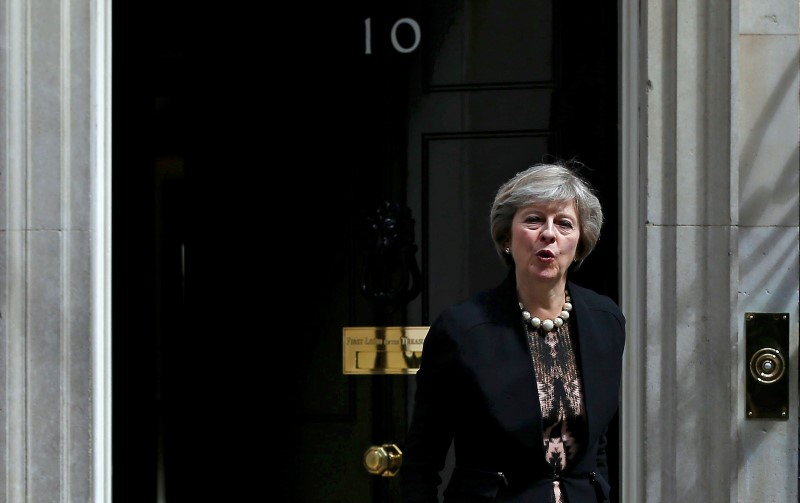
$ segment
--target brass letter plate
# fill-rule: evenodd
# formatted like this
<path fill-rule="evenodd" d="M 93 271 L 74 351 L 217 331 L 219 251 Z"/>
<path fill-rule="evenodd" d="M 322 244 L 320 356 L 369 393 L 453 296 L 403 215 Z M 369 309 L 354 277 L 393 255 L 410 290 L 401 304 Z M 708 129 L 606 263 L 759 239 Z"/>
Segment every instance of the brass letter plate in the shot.
<path fill-rule="evenodd" d="M 764 313 L 746 312 L 745 317 L 745 336 L 746 348 L 745 361 L 746 395 L 745 400 L 747 419 L 771 419 L 788 420 L 789 400 L 789 313 Z"/>
<path fill-rule="evenodd" d="M 411 374 L 415 374 L 419 367 L 424 339 L 429 329 L 427 326 L 414 326 L 410 327 L 343 327 L 343 373 L 357 375 Z"/>

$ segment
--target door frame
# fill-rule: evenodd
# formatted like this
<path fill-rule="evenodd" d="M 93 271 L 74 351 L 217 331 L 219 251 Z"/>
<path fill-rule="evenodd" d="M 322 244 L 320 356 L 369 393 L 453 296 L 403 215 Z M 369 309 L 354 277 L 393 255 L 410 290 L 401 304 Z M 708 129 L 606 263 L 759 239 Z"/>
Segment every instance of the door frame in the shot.
<path fill-rule="evenodd" d="M 639 78 L 641 63 L 639 25 L 640 9 L 637 0 L 621 0 L 619 4 L 619 45 L 620 167 L 620 292 L 621 306 L 628 320 L 628 334 L 624 359 L 622 405 L 620 420 L 621 439 L 620 458 L 622 501 L 642 501 L 643 466 L 636 461 L 641 459 L 642 432 L 641 395 L 641 350 L 638 341 L 643 318 L 636 300 L 644 290 L 640 283 L 644 263 L 642 251 L 644 235 L 640 226 L 641 218 L 639 160 L 641 111 L 639 106 L 642 102 Z M 110 323 L 106 311 L 110 301 L 110 270 L 105 260 L 98 260 L 95 265 L 98 271 L 93 277 L 95 291 L 105 308 L 98 318 L 94 339 L 96 384 L 94 405 L 95 457 L 93 474 L 95 495 L 110 495 L 111 482 L 110 455 L 112 447 L 111 437 L 110 386 L 112 371 L 109 359 L 110 349 Z M 98 90 L 110 88 L 109 42 L 111 30 L 102 30 L 108 23 L 103 8 L 108 2 L 99 2 L 95 22 L 105 34 L 96 38 L 98 48 L 96 66 Z M 111 196 L 107 174 L 98 173 L 101 183 L 96 184 L 98 229 L 106 229 L 106 236 L 110 235 Z M 98 126 L 96 142 L 100 167 L 110 165 L 111 139 L 107 128 Z M 97 257 L 111 257 L 111 240 L 97 239 Z M 97 116 L 103 118 L 110 114 L 110 95 L 101 92 L 96 108 L 107 110 Z"/>
<path fill-rule="evenodd" d="M 644 479 L 643 464 L 638 462 L 642 457 L 642 425 L 644 421 L 641 378 L 644 374 L 642 367 L 642 349 L 639 344 L 639 334 L 643 333 L 644 316 L 640 315 L 641 306 L 637 301 L 645 291 L 641 281 L 644 276 L 644 235 L 639 171 L 640 131 L 639 124 L 646 123 L 640 115 L 645 113 L 640 82 L 640 71 L 644 54 L 640 54 L 640 34 L 639 29 L 640 9 L 638 0 L 620 0 L 619 5 L 619 66 L 620 174 L 619 179 L 620 299 L 621 307 L 627 318 L 627 336 L 623 362 L 622 401 L 620 415 L 620 446 L 621 502 L 644 501 L 643 484 Z"/>

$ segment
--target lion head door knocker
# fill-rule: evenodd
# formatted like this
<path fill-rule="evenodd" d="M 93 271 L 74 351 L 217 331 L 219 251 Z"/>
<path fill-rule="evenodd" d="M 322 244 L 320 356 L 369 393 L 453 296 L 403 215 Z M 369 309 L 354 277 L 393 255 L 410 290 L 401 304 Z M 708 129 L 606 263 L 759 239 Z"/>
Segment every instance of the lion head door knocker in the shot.
<path fill-rule="evenodd" d="M 420 293 L 420 270 L 416 260 L 417 246 L 414 242 L 414 221 L 408 208 L 395 203 L 384 202 L 378 209 L 375 215 L 368 219 L 372 244 L 367 256 L 361 282 L 361 291 L 376 307 L 378 319 L 385 320 L 389 314 L 406 305 Z"/>

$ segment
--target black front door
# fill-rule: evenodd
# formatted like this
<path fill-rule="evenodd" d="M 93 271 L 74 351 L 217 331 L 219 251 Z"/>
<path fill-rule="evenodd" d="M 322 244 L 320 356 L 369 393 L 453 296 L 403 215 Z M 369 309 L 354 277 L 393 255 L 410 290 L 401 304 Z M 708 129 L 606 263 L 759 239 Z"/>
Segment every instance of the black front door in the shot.
<path fill-rule="evenodd" d="M 428 325 L 443 306 L 500 281 L 504 273 L 488 232 L 488 211 L 494 191 L 503 180 L 548 155 L 583 161 L 588 178 L 598 187 L 609 220 L 598 248 L 573 279 L 617 298 L 617 149 L 616 12 L 592 6 L 545 1 L 471 2 L 368 1 L 352 6 L 337 4 L 324 8 L 313 31 L 313 58 L 298 58 L 297 86 L 290 94 L 295 104 L 297 131 L 307 143 L 298 169 L 309 169 L 309 178 L 300 183 L 305 201 L 295 231 L 304 240 L 291 283 L 292 299 L 308 299 L 296 304 L 294 333 L 303 335 L 290 360 L 297 364 L 291 376 L 291 441 L 286 458 L 289 501 L 398 502 L 398 478 L 370 475 L 362 464 L 369 447 L 395 443 L 402 452 L 413 382 L 411 376 L 342 375 L 342 327 L 384 325 Z M 375 245 L 369 220 L 386 201 L 408 207 L 414 220 L 415 257 L 422 275 L 420 292 L 403 309 L 387 314 L 362 294 L 365 258 Z"/>
<path fill-rule="evenodd" d="M 258 15 L 239 8 L 206 12 L 180 1 L 170 5 L 169 18 L 150 17 L 156 7 L 116 8 L 127 39 L 114 62 L 119 71 L 116 131 L 114 263 L 119 271 L 115 283 L 115 501 L 146 501 L 159 495 L 178 502 L 220 496 L 264 494 L 267 501 L 374 503 L 398 502 L 398 477 L 371 475 L 363 464 L 369 448 L 394 443 L 402 452 L 414 381 L 410 375 L 346 375 L 343 371 L 343 327 L 428 325 L 444 306 L 500 281 L 503 271 L 488 234 L 488 210 L 494 191 L 504 179 L 549 155 L 580 160 L 599 191 L 608 219 L 597 249 L 573 279 L 617 298 L 617 13 L 594 3 L 510 0 L 503 2 L 452 0 L 432 2 L 367 0 L 354 3 L 323 3 L 309 8 L 278 6 Z M 408 210 L 413 221 L 413 263 L 420 269 L 420 281 L 398 309 L 389 309 L 364 292 L 365 281 L 378 290 L 397 284 L 364 267 L 375 248 L 374 217 L 388 203 Z"/>

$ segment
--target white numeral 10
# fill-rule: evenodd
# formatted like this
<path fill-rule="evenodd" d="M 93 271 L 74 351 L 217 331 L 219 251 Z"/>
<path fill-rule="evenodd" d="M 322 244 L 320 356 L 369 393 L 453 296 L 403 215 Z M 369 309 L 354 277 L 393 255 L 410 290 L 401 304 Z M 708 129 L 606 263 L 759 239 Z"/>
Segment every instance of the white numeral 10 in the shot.
<path fill-rule="evenodd" d="M 401 18 L 396 21 L 391 30 L 391 41 L 394 48 L 397 52 L 404 53 L 409 53 L 415 50 L 419 44 L 421 36 L 421 31 L 418 23 L 413 18 Z M 404 24 L 410 26 L 414 33 L 414 39 L 413 44 L 409 47 L 405 47 L 401 46 L 397 39 L 397 31 L 399 26 Z M 365 54 L 372 54 L 371 27 L 371 18 L 367 18 L 364 20 L 365 30 Z"/>

